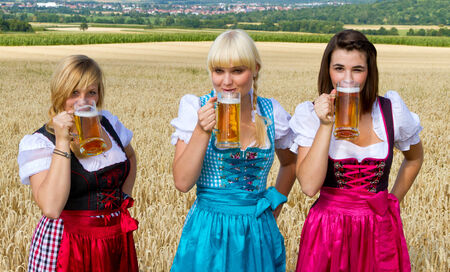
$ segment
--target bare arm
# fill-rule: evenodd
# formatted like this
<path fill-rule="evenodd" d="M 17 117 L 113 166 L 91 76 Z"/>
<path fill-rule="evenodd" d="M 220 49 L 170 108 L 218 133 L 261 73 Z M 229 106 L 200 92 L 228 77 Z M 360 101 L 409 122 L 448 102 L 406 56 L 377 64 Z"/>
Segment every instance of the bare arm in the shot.
<path fill-rule="evenodd" d="M 46 217 L 55 219 L 59 217 L 67 201 L 70 192 L 71 170 L 70 159 L 60 155 L 54 154 L 52 156 L 50 167 L 49 169 L 38 173 L 30 177 L 31 186 L 34 199 L 43 213 Z M 62 112 L 53 118 L 53 124 L 55 132 L 55 148 L 59 150 L 70 154 L 70 145 L 71 137 L 69 133 L 70 128 L 73 126 L 73 119 L 72 112 Z"/>
<path fill-rule="evenodd" d="M 132 195 L 132 191 L 135 183 L 137 166 L 137 161 L 135 153 L 133 148 L 130 143 L 128 146 L 124 148 L 126 155 L 130 162 L 130 171 L 122 187 L 122 191 L 130 196 Z"/>
<path fill-rule="evenodd" d="M 176 144 L 175 154 L 173 162 L 173 174 L 175 186 L 180 192 L 188 192 L 194 185 L 200 174 L 204 158 L 212 131 L 216 123 L 214 104 L 217 98 L 213 97 L 202 107 L 198 110 L 198 122 L 195 128 L 188 144 L 180 140 Z"/>
<path fill-rule="evenodd" d="M 303 147 L 299 146 L 298 151 L 296 167 L 296 175 L 301 185 L 302 191 L 307 195 L 311 197 L 315 195 L 319 191 L 323 184 L 326 174 L 328 162 L 328 154 L 333 124 L 332 115 L 334 111 L 334 107 L 333 104 L 334 100 L 333 96 L 327 94 L 323 94 L 314 102 L 314 108 L 316 113 L 320 120 L 320 125 L 311 147 Z"/>
<path fill-rule="evenodd" d="M 391 191 L 399 200 L 401 202 L 408 191 L 412 185 L 421 167 L 423 162 L 423 147 L 420 141 L 418 144 L 410 146 L 410 150 L 403 152 L 404 156 L 404 159 L 400 168 L 394 185 Z"/>
<path fill-rule="evenodd" d="M 288 196 L 290 192 L 295 181 L 295 170 L 296 154 L 292 153 L 289 149 L 276 149 L 276 153 L 280 163 L 280 167 L 277 178 L 276 183 L 276 189 L 281 193 L 286 196 Z"/>
<path fill-rule="evenodd" d="M 277 178 L 275 187 L 277 191 L 281 193 L 287 197 L 289 194 L 295 181 L 295 169 L 296 155 L 288 149 L 276 149 L 276 153 L 280 163 L 280 167 Z M 273 213 L 276 219 L 277 218 L 282 209 L 282 205 L 279 205 Z"/>

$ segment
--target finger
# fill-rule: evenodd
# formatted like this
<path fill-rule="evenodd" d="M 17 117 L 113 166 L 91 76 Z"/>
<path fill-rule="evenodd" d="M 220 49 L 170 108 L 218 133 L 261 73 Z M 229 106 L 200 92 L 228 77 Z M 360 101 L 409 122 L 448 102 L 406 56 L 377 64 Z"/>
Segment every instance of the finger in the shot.
<path fill-rule="evenodd" d="M 206 121 L 204 122 L 210 123 L 214 121 L 215 121 L 216 117 L 214 113 L 213 115 L 211 115 L 207 116 L 204 120 Z"/>
<path fill-rule="evenodd" d="M 208 103 L 207 103 L 202 107 L 200 108 L 198 112 L 199 114 L 203 112 L 205 112 L 210 109 L 213 109 L 214 111 L 214 103 L 209 103 L 209 100 Z"/>
<path fill-rule="evenodd" d="M 216 123 L 216 121 L 214 120 L 208 124 L 205 128 L 205 130 L 211 131 L 209 130 L 211 130 L 215 127 Z"/>

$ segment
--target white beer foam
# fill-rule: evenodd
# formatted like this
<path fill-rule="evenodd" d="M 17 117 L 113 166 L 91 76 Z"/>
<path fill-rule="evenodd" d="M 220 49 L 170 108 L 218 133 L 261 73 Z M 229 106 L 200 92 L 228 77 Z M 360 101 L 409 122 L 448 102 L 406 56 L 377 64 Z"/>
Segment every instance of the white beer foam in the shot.
<path fill-rule="evenodd" d="M 238 104 L 240 103 L 240 99 L 238 98 L 222 98 L 218 100 L 219 103 L 226 104 Z"/>
<path fill-rule="evenodd" d="M 357 93 L 361 90 L 357 87 L 337 87 L 337 91 L 339 92 L 346 93 Z"/>
<path fill-rule="evenodd" d="M 96 117 L 98 114 L 98 112 L 96 111 L 76 111 L 74 114 L 80 117 Z"/>

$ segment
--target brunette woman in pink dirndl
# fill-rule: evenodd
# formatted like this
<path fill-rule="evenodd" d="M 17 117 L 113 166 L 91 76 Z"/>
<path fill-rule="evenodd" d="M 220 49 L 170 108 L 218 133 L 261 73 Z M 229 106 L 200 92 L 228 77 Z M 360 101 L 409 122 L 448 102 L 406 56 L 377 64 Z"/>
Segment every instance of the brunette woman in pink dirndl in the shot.
<path fill-rule="evenodd" d="M 103 110 L 98 113 L 101 117 L 99 132 L 105 142 L 104 151 L 96 156 L 81 155 L 79 143 L 73 139 L 74 127 L 74 103 L 82 101 L 101 107 L 104 97 L 104 91 L 102 73 L 97 63 L 89 57 L 81 55 L 65 57 L 59 64 L 53 75 L 51 83 L 51 92 L 50 121 L 32 134 L 24 137 L 20 142 L 18 159 L 20 176 L 22 183 L 31 185 L 33 196 L 43 215 L 33 235 L 29 255 L 28 271 L 55 271 L 63 272 L 103 271 L 138 272 L 138 264 L 132 232 L 138 228 L 138 222 L 130 216 L 128 210 L 133 204 L 133 200 L 130 196 L 136 178 L 136 158 L 131 143 L 132 133 L 110 112 Z"/>
<path fill-rule="evenodd" d="M 296 271 L 410 271 L 411 267 L 400 215 L 399 204 L 411 186 L 421 167 L 423 159 L 423 151 L 419 136 L 422 128 L 417 115 L 409 111 L 398 94 L 389 90 L 384 97 L 378 96 L 378 73 L 376 61 L 376 49 L 360 31 L 346 30 L 335 35 L 330 41 L 324 52 L 318 80 L 319 96 L 314 102 L 305 102 L 298 105 L 290 125 L 296 135 L 295 143 L 292 149 L 298 152 L 296 173 L 304 193 L 311 197 L 320 192 L 320 196 L 309 212 L 303 227 Z M 360 105 L 359 136 L 350 140 L 338 140 L 333 134 L 333 126 L 334 100 L 336 83 L 342 80 L 353 80 L 360 84 Z M 394 146 L 403 153 L 404 158 L 391 192 L 387 192 L 389 174 L 392 163 Z"/>

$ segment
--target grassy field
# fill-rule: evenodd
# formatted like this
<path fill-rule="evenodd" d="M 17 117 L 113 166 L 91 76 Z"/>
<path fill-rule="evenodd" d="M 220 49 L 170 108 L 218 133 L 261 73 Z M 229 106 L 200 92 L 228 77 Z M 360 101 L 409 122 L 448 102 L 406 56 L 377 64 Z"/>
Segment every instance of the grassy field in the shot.
<path fill-rule="evenodd" d="M 32 133 L 46 121 L 49 102 L 49 79 L 58 59 L 71 54 L 85 54 L 99 61 L 106 75 L 106 109 L 119 116 L 122 122 L 135 133 L 132 143 L 137 153 L 138 172 L 134 195 L 137 204 L 130 211 L 141 222 L 135 236 L 141 271 L 168 271 L 177 247 L 186 213 L 194 201 L 195 189 L 186 194 L 178 192 L 173 185 L 171 166 L 174 150 L 170 143 L 170 136 L 173 130 L 169 123 L 177 115 L 179 99 L 186 93 L 202 95 L 212 88 L 205 63 L 210 42 L 173 42 L 163 43 L 116 44 L 65 46 L 0 47 L 0 113 L 3 125 L 0 133 L 1 159 L 0 176 L 0 271 L 26 271 L 29 245 L 33 231 L 40 217 L 40 211 L 32 200 L 30 188 L 20 183 L 16 161 L 19 141 L 24 135 Z M 449 97 L 450 89 L 450 48 L 376 45 L 379 53 L 380 91 L 382 95 L 388 90 L 397 90 L 411 110 L 419 115 L 424 129 L 421 135 L 425 151 L 425 160 L 419 176 L 401 206 L 404 229 L 414 271 L 448 271 L 450 255 L 449 219 L 450 172 Z M 259 84 L 261 96 L 274 97 L 292 114 L 297 103 L 316 98 L 316 83 L 320 60 L 326 44 L 274 43 L 256 43 L 262 55 L 263 65 Z M 297 182 L 277 222 L 285 238 L 288 272 L 295 269 L 301 230 L 307 213 L 314 200 L 303 195 Z M 401 162 L 401 154 L 396 152 L 391 173 L 391 186 Z M 276 161 L 267 182 L 273 185 L 278 165 Z"/>
<path fill-rule="evenodd" d="M 0 35 L 0 46 L 72 45 L 89 44 L 124 43 L 153 42 L 178 41 L 212 41 L 223 30 L 213 29 L 191 30 L 193 29 L 141 29 L 134 27 L 128 27 L 119 28 L 106 26 L 106 25 L 91 27 L 85 32 L 81 31 L 77 25 L 43 25 L 41 24 L 36 26 L 40 30 L 45 29 L 50 31 L 38 31 L 35 33 L 22 34 L 18 33 Z M 247 31 L 255 41 L 268 42 L 322 43 L 327 43 L 332 35 L 330 34 L 319 34 L 288 32 Z M 368 35 L 369 40 L 378 44 L 394 44 L 424 46 L 429 46 L 450 47 L 450 37 L 430 37 L 408 36 L 372 36 Z"/>

